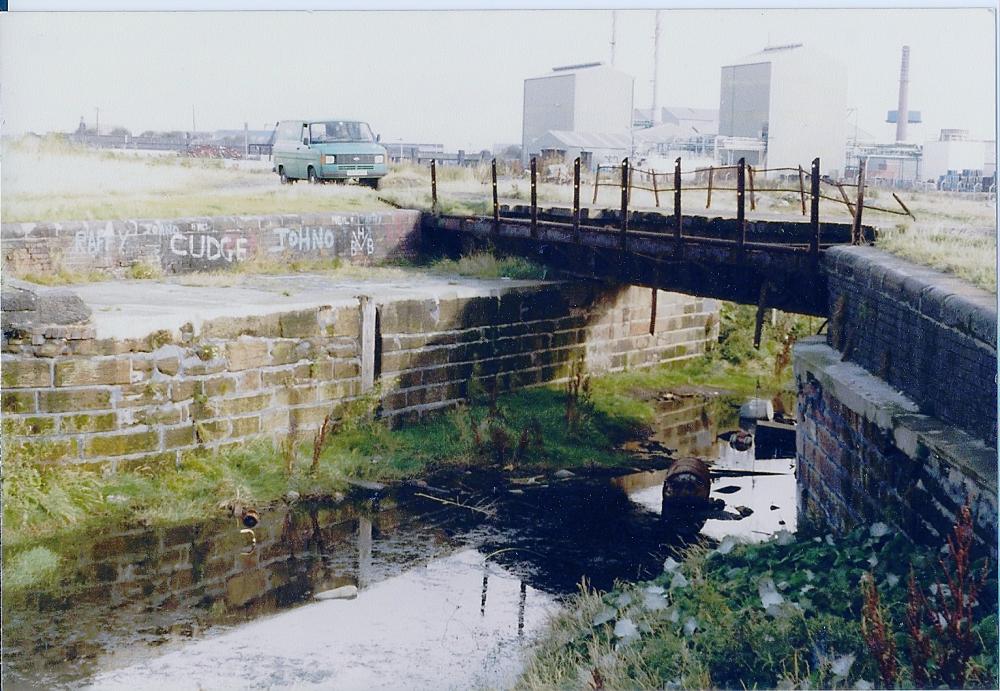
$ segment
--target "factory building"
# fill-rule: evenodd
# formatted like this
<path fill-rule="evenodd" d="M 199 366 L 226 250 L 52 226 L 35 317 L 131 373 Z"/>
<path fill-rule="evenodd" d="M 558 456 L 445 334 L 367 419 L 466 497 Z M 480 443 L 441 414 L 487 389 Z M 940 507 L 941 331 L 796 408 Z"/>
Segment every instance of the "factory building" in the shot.
<path fill-rule="evenodd" d="M 719 136 L 747 142 L 731 148 L 753 154 L 757 148 L 762 160 L 747 160 L 753 165 L 770 167 L 808 167 L 814 157 L 821 157 L 821 172 L 832 177 L 843 175 L 845 160 L 847 93 L 846 69 L 834 60 L 799 43 L 766 48 L 738 63 L 722 67 L 719 121 Z M 763 143 L 759 148 L 748 144 L 755 140 Z"/>
<path fill-rule="evenodd" d="M 634 77 L 599 62 L 553 68 L 550 74 L 524 80 L 522 147 L 522 163 L 527 164 L 531 156 L 541 156 L 543 145 L 550 156 L 561 155 L 571 160 L 576 155 L 586 156 L 596 164 L 598 158 L 628 155 L 628 150 L 615 148 L 611 152 L 585 147 L 592 143 L 622 143 L 629 140 L 633 109 Z"/>
<path fill-rule="evenodd" d="M 930 181 L 937 182 L 949 173 L 966 177 L 981 177 L 986 167 L 987 144 L 980 140 L 970 140 L 968 131 L 957 129 L 941 129 L 938 141 L 928 141 L 923 146 L 923 177 Z"/>

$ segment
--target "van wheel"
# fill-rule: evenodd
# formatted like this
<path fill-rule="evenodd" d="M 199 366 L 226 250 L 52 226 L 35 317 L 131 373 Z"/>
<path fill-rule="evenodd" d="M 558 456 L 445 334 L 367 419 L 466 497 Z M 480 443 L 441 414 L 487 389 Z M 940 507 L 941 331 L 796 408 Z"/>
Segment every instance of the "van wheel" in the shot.
<path fill-rule="evenodd" d="M 380 178 L 365 178 L 360 181 L 362 184 L 375 190 L 379 189 Z"/>
<path fill-rule="evenodd" d="M 291 180 L 287 176 L 284 170 L 283 166 L 278 168 L 280 183 L 284 185 L 291 184 Z"/>
<path fill-rule="evenodd" d="M 319 184 L 321 181 L 317 176 L 314 168 L 311 165 L 308 169 L 308 180 L 310 184 Z"/>

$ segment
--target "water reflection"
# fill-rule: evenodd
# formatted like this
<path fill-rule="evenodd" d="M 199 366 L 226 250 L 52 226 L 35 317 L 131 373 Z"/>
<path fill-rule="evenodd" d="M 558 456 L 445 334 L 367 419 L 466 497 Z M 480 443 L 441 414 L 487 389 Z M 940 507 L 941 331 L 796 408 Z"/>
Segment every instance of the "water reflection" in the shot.
<path fill-rule="evenodd" d="M 176 687 L 178 680 L 210 687 L 289 686 L 399 687 L 402 678 L 410 688 L 505 686 L 518 673 L 523 645 L 585 577 L 596 588 L 609 589 L 617 579 L 637 580 L 660 572 L 664 558 L 689 542 L 659 516 L 663 472 L 638 472 L 609 481 L 574 478 L 511 489 L 500 477 L 482 473 L 449 479 L 450 497 L 468 503 L 490 501 L 491 515 L 437 502 L 431 494 L 402 486 L 374 501 L 363 495 L 338 503 L 287 505 L 261 512 L 251 553 L 235 519 L 152 530 L 137 528 L 81 542 L 71 576 L 56 589 L 4 604 L 4 684 L 11 689 L 89 682 L 99 687 Z M 681 454 L 713 458 L 713 496 L 725 498 L 730 516 L 738 505 L 754 510 L 745 520 L 704 517 L 701 534 L 719 538 L 728 533 L 754 537 L 779 528 L 794 529 L 794 480 L 787 461 L 753 461 L 753 451 L 737 453 L 718 439 L 720 409 L 731 404 L 689 398 L 664 402 L 655 439 Z M 360 589 L 356 600 L 312 601 L 312 594 L 349 584 Z M 748 470 L 778 474 L 734 477 L 734 471 Z M 717 492 L 728 485 L 738 489 L 730 494 Z"/>

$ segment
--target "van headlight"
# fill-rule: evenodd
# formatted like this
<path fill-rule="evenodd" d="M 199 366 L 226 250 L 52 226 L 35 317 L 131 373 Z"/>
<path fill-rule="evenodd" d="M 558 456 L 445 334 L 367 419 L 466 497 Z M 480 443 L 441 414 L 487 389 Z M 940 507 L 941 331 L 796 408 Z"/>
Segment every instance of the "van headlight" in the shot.
<path fill-rule="evenodd" d="M 385 162 L 385 158 L 383 154 L 378 154 L 374 156 L 374 163 L 377 164 L 382 164 Z"/>
<path fill-rule="evenodd" d="M 332 154 L 325 154 L 324 157 L 323 163 L 328 165 L 336 163 L 336 156 Z"/>

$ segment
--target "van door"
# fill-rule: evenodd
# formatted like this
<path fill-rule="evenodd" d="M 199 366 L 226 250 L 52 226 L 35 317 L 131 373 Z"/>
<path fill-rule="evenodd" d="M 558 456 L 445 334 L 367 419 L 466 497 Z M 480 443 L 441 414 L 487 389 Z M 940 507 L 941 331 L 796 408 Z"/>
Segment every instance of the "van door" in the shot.
<path fill-rule="evenodd" d="M 298 134 L 295 148 L 296 166 L 296 173 L 295 177 L 301 179 L 306 179 L 308 166 L 310 164 L 311 152 L 307 143 L 309 135 L 307 123 L 301 123 L 301 125 L 297 130 Z"/>
<path fill-rule="evenodd" d="M 293 134 L 291 128 L 294 124 L 287 121 L 282 121 L 277 124 L 272 153 L 275 171 L 280 174 L 283 170 L 286 176 L 290 178 L 294 178 L 295 159 L 294 158 L 294 143 Z"/>

